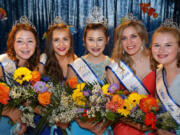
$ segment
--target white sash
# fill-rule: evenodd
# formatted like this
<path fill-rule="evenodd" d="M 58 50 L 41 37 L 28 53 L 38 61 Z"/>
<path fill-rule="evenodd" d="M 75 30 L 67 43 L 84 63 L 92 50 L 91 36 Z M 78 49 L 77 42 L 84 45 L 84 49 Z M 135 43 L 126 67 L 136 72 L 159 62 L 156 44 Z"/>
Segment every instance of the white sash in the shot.
<path fill-rule="evenodd" d="M 40 62 L 42 65 L 46 65 L 45 64 L 47 60 L 47 55 L 44 53 L 40 55 Z"/>
<path fill-rule="evenodd" d="M 162 66 L 161 69 L 160 67 L 157 71 L 156 78 L 156 89 L 157 95 L 159 99 L 166 109 L 168 111 L 178 124 L 180 124 L 180 107 L 173 99 L 170 95 L 168 91 L 168 88 L 166 84 L 164 74 L 163 75 L 164 70 Z"/>
<path fill-rule="evenodd" d="M 6 82 L 6 83 L 10 84 L 9 80 L 8 79 L 9 74 L 13 74 L 17 67 L 16 66 L 15 62 L 10 59 L 7 54 L 4 54 L 0 55 L 0 64 L 2 68 L 3 75 L 4 79 Z"/>
<path fill-rule="evenodd" d="M 80 58 L 76 59 L 72 64 L 68 64 L 72 67 L 73 70 L 82 82 L 93 83 L 97 82 L 101 84 L 103 84 L 103 82 L 101 82 L 101 81 L 94 72 L 83 58 Z"/>
<path fill-rule="evenodd" d="M 140 94 L 149 94 L 148 90 L 146 89 L 142 83 L 138 78 L 128 66 L 125 62 L 121 61 L 120 62 L 120 68 L 118 64 L 119 63 L 114 62 L 105 68 L 109 68 L 113 73 L 119 81 L 125 88 L 131 92 L 134 91 L 139 93 Z"/>

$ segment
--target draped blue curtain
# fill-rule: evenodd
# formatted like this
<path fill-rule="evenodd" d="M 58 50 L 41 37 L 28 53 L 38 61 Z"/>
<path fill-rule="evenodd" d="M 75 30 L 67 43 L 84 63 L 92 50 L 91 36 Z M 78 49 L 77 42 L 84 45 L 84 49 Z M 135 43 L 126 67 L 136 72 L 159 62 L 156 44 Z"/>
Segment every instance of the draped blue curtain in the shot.
<path fill-rule="evenodd" d="M 77 32 L 73 35 L 74 39 L 74 47 L 75 53 L 79 56 L 83 55 L 85 50 L 83 46 L 82 36 L 83 34 L 83 30 L 85 26 L 85 20 L 87 16 L 91 11 L 92 7 L 97 6 L 101 7 L 103 11 L 103 15 L 108 19 L 108 26 L 110 38 L 110 41 L 106 48 L 105 53 L 110 56 L 113 45 L 113 36 L 114 28 L 120 24 L 120 19 L 126 15 L 126 14 L 130 12 L 134 15 L 144 23 L 149 33 L 150 37 L 155 29 L 167 18 L 173 18 L 178 24 L 180 19 L 180 4 L 179 0 L 0 0 L 0 7 L 6 10 L 8 19 L 0 22 L 0 53 L 6 52 L 6 43 L 8 34 L 16 20 L 17 20 L 22 16 L 26 16 L 32 21 L 36 28 L 38 33 L 41 44 L 41 52 L 43 52 L 45 47 L 44 42 L 46 41 L 42 40 L 43 33 L 47 30 L 48 26 L 55 17 L 56 16 L 61 16 L 64 21 L 69 25 L 73 25 L 76 29 Z M 141 10 L 139 4 L 142 3 L 149 3 L 150 1 L 150 6 L 154 8 L 158 14 L 158 18 L 153 18 L 152 16 L 148 16 L 148 14 L 143 14 Z"/>

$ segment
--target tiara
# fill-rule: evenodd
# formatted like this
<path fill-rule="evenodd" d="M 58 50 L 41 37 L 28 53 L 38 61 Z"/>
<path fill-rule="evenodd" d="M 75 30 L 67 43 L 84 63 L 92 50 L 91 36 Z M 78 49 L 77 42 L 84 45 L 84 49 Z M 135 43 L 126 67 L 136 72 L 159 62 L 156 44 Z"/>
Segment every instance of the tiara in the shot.
<path fill-rule="evenodd" d="M 37 29 L 35 27 L 30 20 L 27 20 L 29 19 L 25 16 L 21 16 L 20 19 L 15 22 L 15 25 L 20 24 L 26 24 L 33 28 L 35 30 Z"/>
<path fill-rule="evenodd" d="M 106 27 L 107 25 L 107 19 L 103 16 L 101 8 L 100 8 L 96 6 L 92 9 L 92 10 L 88 17 L 86 19 L 86 23 L 87 25 L 93 23 L 101 23 L 105 25 Z"/>
<path fill-rule="evenodd" d="M 135 21 L 141 24 L 143 24 L 138 18 L 131 13 L 128 13 L 125 17 L 121 18 L 121 23 L 120 24 L 130 21 Z"/>
<path fill-rule="evenodd" d="M 66 24 L 62 19 L 60 16 L 56 16 L 49 26 L 47 27 L 49 28 L 54 25 L 57 24 L 65 24 L 66 26 Z"/>
<path fill-rule="evenodd" d="M 166 19 L 165 20 L 161 25 L 162 26 L 169 27 L 177 29 L 179 29 L 177 23 L 172 21 L 174 20 L 172 18 L 168 18 Z"/>

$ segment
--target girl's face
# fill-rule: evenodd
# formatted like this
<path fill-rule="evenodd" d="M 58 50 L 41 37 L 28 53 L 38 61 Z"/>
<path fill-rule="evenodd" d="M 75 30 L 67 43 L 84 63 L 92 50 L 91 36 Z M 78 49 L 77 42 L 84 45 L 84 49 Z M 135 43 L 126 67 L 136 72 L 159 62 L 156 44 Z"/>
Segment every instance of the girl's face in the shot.
<path fill-rule="evenodd" d="M 130 26 L 126 28 L 125 28 L 123 32 L 121 41 L 123 48 L 125 52 L 132 56 L 133 55 L 134 55 L 140 52 L 141 50 L 142 45 L 142 41 L 140 37 L 136 31 L 134 27 Z"/>
<path fill-rule="evenodd" d="M 89 53 L 90 54 L 95 57 L 101 56 L 102 55 L 108 40 L 103 31 L 104 30 L 98 29 L 96 30 L 88 30 L 87 33 L 85 40 L 84 38 L 86 45 L 86 47 Z"/>
<path fill-rule="evenodd" d="M 27 60 L 34 54 L 36 46 L 36 40 L 34 34 L 30 31 L 25 30 L 21 30 L 17 32 L 15 36 L 14 48 L 16 55 L 16 57 L 20 60 Z"/>
<path fill-rule="evenodd" d="M 70 48 L 71 40 L 68 30 L 62 29 L 64 30 L 60 30 L 56 29 L 58 30 L 54 30 L 52 36 L 52 42 L 53 48 L 55 52 L 55 55 L 58 56 L 65 56 L 68 52 L 68 51 Z"/>
<path fill-rule="evenodd" d="M 157 62 L 161 63 L 159 64 L 168 65 L 174 63 L 178 62 L 177 61 L 177 54 L 179 51 L 179 49 L 178 44 L 176 38 L 172 35 L 174 34 L 168 33 L 155 33 L 157 34 L 153 36 L 152 43 L 152 52 L 153 56 Z"/>

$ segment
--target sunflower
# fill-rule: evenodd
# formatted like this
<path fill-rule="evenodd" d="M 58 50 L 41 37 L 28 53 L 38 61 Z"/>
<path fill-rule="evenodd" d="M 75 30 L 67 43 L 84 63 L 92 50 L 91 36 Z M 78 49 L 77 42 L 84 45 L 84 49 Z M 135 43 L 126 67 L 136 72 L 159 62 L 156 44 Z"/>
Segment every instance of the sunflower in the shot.
<path fill-rule="evenodd" d="M 121 108 L 117 110 L 117 112 L 126 117 L 128 116 L 126 115 L 129 115 L 132 108 L 130 104 L 129 100 L 125 99 L 124 102 L 124 103 Z"/>
<path fill-rule="evenodd" d="M 131 93 L 128 97 L 129 102 L 131 103 L 132 107 L 137 107 L 135 106 L 139 104 L 142 97 L 140 97 L 142 96 L 137 93 L 133 92 L 134 93 Z"/>
<path fill-rule="evenodd" d="M 22 85 L 22 83 L 26 81 L 27 82 L 29 82 L 32 77 L 31 71 L 27 68 L 25 67 L 21 67 L 17 69 L 16 69 L 14 73 L 14 80 L 20 84 Z"/>

